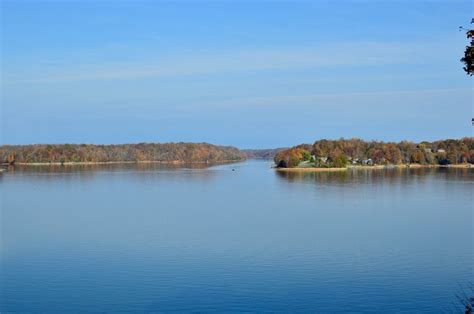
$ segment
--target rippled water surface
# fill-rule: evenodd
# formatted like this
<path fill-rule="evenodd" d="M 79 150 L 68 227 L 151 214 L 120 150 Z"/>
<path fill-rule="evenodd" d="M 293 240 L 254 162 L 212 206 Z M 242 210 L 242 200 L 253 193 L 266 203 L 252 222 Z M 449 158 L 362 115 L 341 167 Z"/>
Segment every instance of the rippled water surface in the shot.
<path fill-rule="evenodd" d="M 343 173 L 276 173 L 269 162 L 248 161 L 243 163 L 206 168 L 170 168 L 154 165 L 135 165 L 88 167 L 17 168 L 0 176 L 1 204 L 1 251 L 0 312 L 12 312 L 223 311 L 265 311 L 376 312 L 451 311 L 459 305 L 455 294 L 461 294 L 473 281 L 473 216 L 472 199 L 474 171 L 465 169 L 416 169 L 359 171 Z"/>

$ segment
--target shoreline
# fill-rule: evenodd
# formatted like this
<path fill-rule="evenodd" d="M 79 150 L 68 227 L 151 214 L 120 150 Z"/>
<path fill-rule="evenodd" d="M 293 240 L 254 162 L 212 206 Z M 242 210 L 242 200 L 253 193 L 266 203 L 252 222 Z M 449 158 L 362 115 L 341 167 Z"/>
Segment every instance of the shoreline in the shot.
<path fill-rule="evenodd" d="M 302 167 L 286 168 L 282 168 L 274 167 L 275 171 L 288 172 L 336 172 L 352 170 L 378 170 L 401 169 L 408 169 L 441 168 L 470 169 L 474 169 L 474 165 L 470 164 L 463 164 L 441 165 L 432 165 L 410 164 L 400 164 L 398 165 L 385 165 L 363 166 L 350 166 L 342 168 L 334 168 L 312 167 Z"/>
<path fill-rule="evenodd" d="M 274 169 L 277 171 L 282 172 L 335 172 L 346 171 L 349 169 L 347 168 L 326 168 L 310 167 L 300 168 L 296 167 L 292 168 L 279 168 L 275 167 Z"/>
<path fill-rule="evenodd" d="M 211 165 L 215 164 L 236 163 L 245 161 L 245 159 L 240 160 L 228 160 L 211 162 L 201 161 L 183 161 L 179 160 L 171 161 L 117 161 L 95 162 L 42 162 L 24 163 L 18 162 L 13 164 L 12 166 L 71 166 L 94 165 L 102 165 L 125 164 L 164 164 L 175 165 L 198 164 L 207 164 Z M 1 164 L 4 166 L 11 166 L 8 164 Z"/>

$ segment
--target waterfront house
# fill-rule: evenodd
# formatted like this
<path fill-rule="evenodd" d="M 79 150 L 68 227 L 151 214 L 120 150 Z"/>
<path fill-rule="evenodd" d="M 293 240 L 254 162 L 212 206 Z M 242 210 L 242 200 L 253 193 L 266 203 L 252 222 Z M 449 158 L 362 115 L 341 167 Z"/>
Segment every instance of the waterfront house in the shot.
<path fill-rule="evenodd" d="M 371 158 L 369 158 L 364 160 L 363 159 L 363 164 L 368 165 L 373 165 L 373 162 Z"/>

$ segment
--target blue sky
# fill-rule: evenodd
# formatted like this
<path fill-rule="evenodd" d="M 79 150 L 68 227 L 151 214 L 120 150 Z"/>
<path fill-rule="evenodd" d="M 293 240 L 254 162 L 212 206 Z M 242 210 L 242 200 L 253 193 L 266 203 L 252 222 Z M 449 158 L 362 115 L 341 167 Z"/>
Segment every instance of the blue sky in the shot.
<path fill-rule="evenodd" d="M 474 13 L 471 1 L 185 1 L 9 1 L 1 0 L 1 143 L 7 144 L 54 143 L 118 143 L 187 141 L 234 145 L 242 148 L 290 146 L 322 138 L 357 137 L 369 140 L 430 140 L 471 136 L 471 118 L 473 107 L 473 82 L 462 70 L 460 59 L 467 43 L 464 33 L 457 31 L 460 25 L 467 26 Z"/>

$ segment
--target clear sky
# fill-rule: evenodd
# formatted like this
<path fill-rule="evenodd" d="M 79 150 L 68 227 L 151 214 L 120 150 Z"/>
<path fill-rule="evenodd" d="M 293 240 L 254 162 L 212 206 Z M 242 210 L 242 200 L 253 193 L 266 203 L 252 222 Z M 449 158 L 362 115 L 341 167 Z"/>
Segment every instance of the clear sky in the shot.
<path fill-rule="evenodd" d="M 119 143 L 187 141 L 234 145 L 238 147 L 279 147 L 311 142 L 321 138 L 358 137 L 369 140 L 429 140 L 472 136 L 471 118 L 473 107 L 473 79 L 465 75 L 460 62 L 467 40 L 464 33 L 457 31 L 460 25 L 468 26 L 474 14 L 471 1 L 243 1 L 29 1 L 1 1 L 1 143 L 7 144 L 54 143 Z"/>

